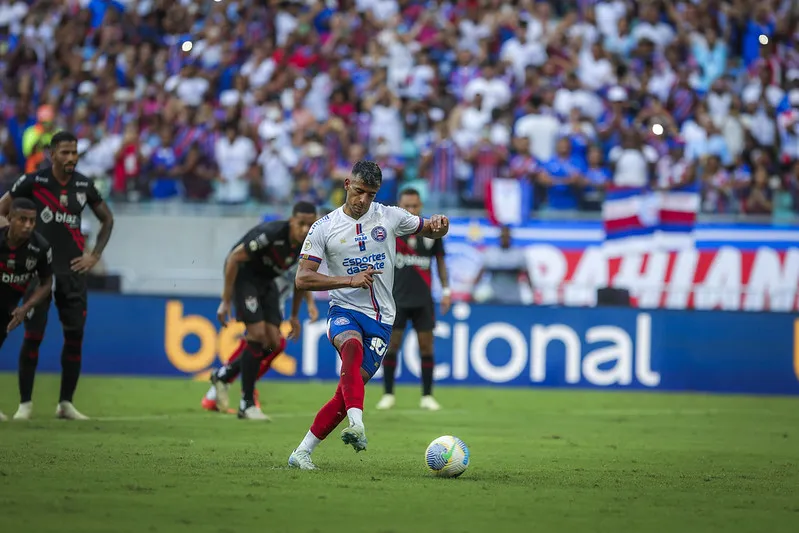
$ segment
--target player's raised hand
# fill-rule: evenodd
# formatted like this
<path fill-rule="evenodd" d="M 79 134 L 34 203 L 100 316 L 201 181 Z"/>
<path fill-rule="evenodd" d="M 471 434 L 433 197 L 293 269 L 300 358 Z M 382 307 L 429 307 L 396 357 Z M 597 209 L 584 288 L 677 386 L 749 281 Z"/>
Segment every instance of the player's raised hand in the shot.
<path fill-rule="evenodd" d="M 301 324 L 299 318 L 295 316 L 291 316 L 289 320 L 290 325 L 291 329 L 288 336 L 288 340 L 295 340 L 299 339 L 301 331 Z"/>
<path fill-rule="evenodd" d="M 29 310 L 21 306 L 14 309 L 11 313 L 12 318 L 7 327 L 7 332 L 10 332 L 17 327 L 23 322 L 28 311 Z"/>
<path fill-rule="evenodd" d="M 433 232 L 446 234 L 448 230 L 449 226 L 449 222 L 448 218 L 444 215 L 440 215 L 436 214 L 431 216 L 430 221 L 430 228 Z"/>
<path fill-rule="evenodd" d="M 377 275 L 382 274 L 382 270 L 374 270 L 371 266 L 366 270 L 360 272 L 352 277 L 350 281 L 350 286 L 354 288 L 364 288 L 366 289 L 372 287 L 374 280 L 373 276 Z"/>
<path fill-rule="evenodd" d="M 222 300 L 217 310 L 217 316 L 218 320 L 222 326 L 227 326 L 228 322 L 232 321 L 231 311 L 231 307 L 229 302 Z"/>

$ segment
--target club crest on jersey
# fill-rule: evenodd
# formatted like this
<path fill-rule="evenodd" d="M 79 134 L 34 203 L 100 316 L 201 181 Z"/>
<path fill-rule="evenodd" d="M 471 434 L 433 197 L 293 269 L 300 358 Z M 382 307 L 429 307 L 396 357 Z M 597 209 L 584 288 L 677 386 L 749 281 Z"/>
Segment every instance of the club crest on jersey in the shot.
<path fill-rule="evenodd" d="M 15 259 L 11 258 L 9 260 L 8 258 L 6 265 L 9 270 L 14 270 L 15 266 Z"/>
<path fill-rule="evenodd" d="M 53 220 L 54 216 L 53 212 L 52 211 L 49 207 L 45 207 L 42 211 L 40 215 L 40 217 L 44 223 L 49 223 Z"/>
<path fill-rule="evenodd" d="M 64 207 L 67 207 L 68 205 L 68 195 L 67 197 L 66 193 L 62 193 L 59 198 L 59 200 L 60 204 Z"/>
<path fill-rule="evenodd" d="M 309 239 L 308 241 L 305 242 L 303 249 L 306 251 L 310 250 L 312 248 L 312 244 Z"/>
<path fill-rule="evenodd" d="M 337 317 L 333 322 L 333 324 L 337 326 L 341 326 L 348 325 L 350 322 L 348 318 L 344 317 Z"/>
<path fill-rule="evenodd" d="M 26 261 L 25 265 L 27 270 L 29 271 L 33 270 L 36 266 L 38 260 L 34 257 L 30 257 L 26 259 Z"/>
<path fill-rule="evenodd" d="M 385 228 L 381 226 L 377 226 L 372 229 L 371 234 L 372 239 L 378 242 L 384 242 L 387 236 L 387 232 Z"/>
<path fill-rule="evenodd" d="M 85 206 L 87 199 L 86 194 L 82 192 L 78 192 L 77 194 L 76 192 L 76 198 L 81 207 Z"/>
<path fill-rule="evenodd" d="M 254 313 L 258 308 L 258 301 L 256 297 L 251 296 L 246 298 L 245 299 L 245 306 L 247 310 Z"/>

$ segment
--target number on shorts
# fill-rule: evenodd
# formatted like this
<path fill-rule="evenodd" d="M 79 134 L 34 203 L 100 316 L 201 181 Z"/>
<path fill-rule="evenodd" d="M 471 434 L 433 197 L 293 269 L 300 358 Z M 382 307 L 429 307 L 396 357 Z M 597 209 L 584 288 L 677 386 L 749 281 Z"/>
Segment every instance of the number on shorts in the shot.
<path fill-rule="evenodd" d="M 387 349 L 387 345 L 381 338 L 374 337 L 371 342 L 370 347 L 378 356 L 383 357 Z"/>

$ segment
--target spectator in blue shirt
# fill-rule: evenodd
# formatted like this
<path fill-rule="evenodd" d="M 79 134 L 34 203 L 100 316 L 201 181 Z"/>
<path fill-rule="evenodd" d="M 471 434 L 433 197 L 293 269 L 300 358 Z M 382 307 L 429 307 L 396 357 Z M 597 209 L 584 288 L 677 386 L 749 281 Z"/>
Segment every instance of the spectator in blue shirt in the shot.
<path fill-rule="evenodd" d="M 576 209 L 578 205 L 578 196 L 575 189 L 583 184 L 585 179 L 584 174 L 586 169 L 586 165 L 584 160 L 573 155 L 570 138 L 561 137 L 556 144 L 556 154 L 548 161 L 544 163 L 543 168 L 545 172 L 540 179 L 541 184 L 547 188 L 547 203 L 549 208 L 555 210 L 563 210 Z"/>
<path fill-rule="evenodd" d="M 604 192 L 611 180 L 611 174 L 608 168 L 605 164 L 602 150 L 597 146 L 591 146 L 588 151 L 588 155 L 587 168 L 585 172 L 585 187 L 582 194 L 581 209 L 589 211 L 600 211 L 604 196 Z"/>
<path fill-rule="evenodd" d="M 747 67 L 759 58 L 761 54 L 760 49 L 761 45 L 759 36 L 764 35 L 770 40 L 773 38 L 775 30 L 775 24 L 772 18 L 769 14 L 769 8 L 767 4 L 763 3 L 757 6 L 754 18 L 749 19 L 746 24 L 746 29 L 743 36 L 743 57 L 744 63 Z"/>

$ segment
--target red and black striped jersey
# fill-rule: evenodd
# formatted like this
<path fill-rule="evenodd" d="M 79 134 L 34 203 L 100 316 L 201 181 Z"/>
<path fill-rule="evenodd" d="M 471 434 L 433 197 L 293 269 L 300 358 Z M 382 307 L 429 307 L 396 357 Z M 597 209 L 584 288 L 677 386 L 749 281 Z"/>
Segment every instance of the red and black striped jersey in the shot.
<path fill-rule="evenodd" d="M 16 306 L 20 298 L 25 292 L 32 279 L 36 276 L 43 279 L 52 275 L 52 250 L 48 242 L 37 232 L 33 232 L 30 238 L 15 247 L 11 246 L 8 241 L 9 226 L 0 229 L 0 305 L 5 309 L 10 309 Z"/>
<path fill-rule="evenodd" d="M 49 242 L 53 249 L 53 270 L 57 273 L 67 273 L 71 271 L 71 261 L 82 255 L 85 247 L 85 240 L 81 230 L 82 211 L 88 206 L 95 207 L 103 201 L 92 180 L 76 171 L 66 184 L 59 183 L 53 175 L 51 167 L 32 173 L 26 174 L 19 178 L 10 191 L 10 195 L 14 198 L 22 197 L 31 199 L 37 206 L 38 216 L 36 230 Z"/>
<path fill-rule="evenodd" d="M 398 308 L 410 308 L 428 305 L 432 298 L 431 288 L 432 262 L 435 257 L 443 256 L 445 252 L 442 239 L 432 239 L 415 235 L 396 238 L 396 248 L 395 275 L 393 293 L 395 303 Z"/>

